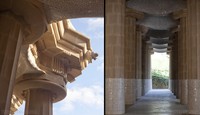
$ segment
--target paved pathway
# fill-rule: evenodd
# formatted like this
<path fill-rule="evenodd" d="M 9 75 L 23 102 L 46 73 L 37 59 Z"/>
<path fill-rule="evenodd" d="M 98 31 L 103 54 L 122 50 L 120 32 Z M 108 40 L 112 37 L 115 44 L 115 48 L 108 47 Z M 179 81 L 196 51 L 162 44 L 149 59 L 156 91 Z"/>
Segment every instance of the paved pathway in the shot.
<path fill-rule="evenodd" d="M 146 95 L 141 97 L 136 103 L 136 104 L 130 107 L 126 110 L 126 114 L 123 115 L 187 115 L 184 113 L 187 113 L 187 109 L 186 106 L 180 104 L 178 99 L 172 94 L 170 90 L 166 89 L 162 90 L 158 89 L 159 90 L 153 90 L 149 91 Z"/>

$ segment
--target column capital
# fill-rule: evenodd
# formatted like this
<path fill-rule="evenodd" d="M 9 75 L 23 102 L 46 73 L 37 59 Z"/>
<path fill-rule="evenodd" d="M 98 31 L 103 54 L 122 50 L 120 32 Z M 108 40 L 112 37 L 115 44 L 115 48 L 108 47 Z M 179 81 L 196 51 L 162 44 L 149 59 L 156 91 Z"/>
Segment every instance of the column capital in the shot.
<path fill-rule="evenodd" d="M 140 19 L 144 18 L 144 13 L 134 10 L 135 9 L 126 8 L 125 11 L 125 16 L 127 17 L 131 17 L 136 19 Z"/>
<path fill-rule="evenodd" d="M 175 12 L 173 12 L 172 17 L 176 20 L 178 20 L 179 19 L 187 16 L 187 9 L 183 9 Z"/>

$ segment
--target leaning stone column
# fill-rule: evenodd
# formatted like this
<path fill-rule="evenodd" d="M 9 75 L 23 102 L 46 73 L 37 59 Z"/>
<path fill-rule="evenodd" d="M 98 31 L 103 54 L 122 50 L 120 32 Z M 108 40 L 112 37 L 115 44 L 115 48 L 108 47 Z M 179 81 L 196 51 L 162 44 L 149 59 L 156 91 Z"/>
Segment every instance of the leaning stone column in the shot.
<path fill-rule="evenodd" d="M 0 109 L 0 114 L 3 115 L 8 115 L 10 111 L 10 107 L 11 99 L 13 92 L 13 87 L 15 82 L 15 78 L 18 60 L 21 47 L 22 43 L 23 45 L 35 42 L 41 35 L 41 34 L 45 32 L 46 26 L 46 24 L 43 13 L 39 7 L 36 6 L 40 4 L 39 3 L 36 5 L 29 1 L 23 0 L 14 0 L 10 1 L 6 0 L 1 0 L 0 3 L 0 57 Z"/>
<path fill-rule="evenodd" d="M 121 114 L 125 113 L 125 109 L 124 84 L 124 28 L 125 8 L 125 1 L 123 0 L 114 0 L 116 1 L 110 0 L 106 0 L 106 27 L 106 42 L 105 46 L 106 50 L 106 61 L 105 65 L 106 73 L 105 72 L 106 78 L 106 85 L 105 87 L 106 93 L 105 97 L 106 101 L 106 106 L 105 108 L 106 114 Z"/>
<path fill-rule="evenodd" d="M 188 0 L 187 3 L 187 7 L 188 11 L 187 16 L 188 21 L 186 22 L 188 23 L 187 26 L 188 36 L 187 40 L 191 41 L 189 43 L 190 47 L 191 46 L 189 50 L 190 54 L 189 66 L 188 68 L 191 73 L 189 77 L 188 86 L 189 87 L 188 92 L 189 95 L 188 100 L 188 108 L 189 114 L 199 114 L 200 112 L 200 105 L 199 107 L 200 99 L 200 71 L 199 73 L 200 67 L 200 44 L 200 39 L 199 41 L 200 36 L 199 31 L 200 33 L 200 14 L 199 16 L 200 10 L 200 1 L 198 0 Z"/>
<path fill-rule="evenodd" d="M 17 21 L 16 16 L 12 13 L 10 12 L 0 13 L 0 93 L 0 114 L 3 115 L 8 115 L 10 111 L 10 106 L 13 88 L 15 80 L 15 77 L 19 55 L 23 38 L 24 37 L 23 32 L 22 26 L 19 21 Z"/>

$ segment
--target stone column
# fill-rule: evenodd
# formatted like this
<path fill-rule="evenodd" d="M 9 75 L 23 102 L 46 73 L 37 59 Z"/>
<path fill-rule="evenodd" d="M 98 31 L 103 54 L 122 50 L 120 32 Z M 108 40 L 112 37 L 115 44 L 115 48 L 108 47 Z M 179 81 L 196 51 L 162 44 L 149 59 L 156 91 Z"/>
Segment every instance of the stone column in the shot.
<path fill-rule="evenodd" d="M 124 27 L 125 7 L 125 1 L 123 0 L 106 0 L 106 7 L 105 5 L 106 11 L 106 42 L 105 46 L 106 50 L 106 61 L 105 65 L 106 73 L 105 72 L 106 78 L 106 85 L 105 87 L 106 93 L 105 97 L 106 101 L 105 113 L 108 114 L 123 114 L 125 111 L 125 107 L 124 86 Z"/>
<path fill-rule="evenodd" d="M 177 51 L 178 49 L 178 58 L 177 56 L 178 60 L 178 66 L 177 64 L 178 68 L 177 66 L 178 71 L 177 76 L 178 90 L 177 94 L 180 99 L 181 102 L 182 85 L 183 71 L 183 44 L 182 31 L 180 31 L 180 28 L 178 32 L 177 31 L 178 37 L 177 35 L 178 42 L 177 46 L 178 45 L 177 49 L 178 47 Z"/>
<path fill-rule="evenodd" d="M 173 55 L 173 64 L 174 68 L 173 69 L 174 73 L 173 71 L 174 81 L 174 94 L 175 94 L 177 98 L 179 98 L 178 91 L 179 86 L 178 77 L 178 58 L 179 60 L 178 55 L 178 36 L 176 32 L 175 34 L 174 38 L 174 42 L 173 46 L 174 44 Z"/>
<path fill-rule="evenodd" d="M 180 23 L 178 34 L 178 66 L 179 64 L 178 69 L 178 75 L 180 79 L 179 80 L 179 92 L 180 102 L 183 104 L 187 104 L 187 88 L 188 90 L 187 83 L 187 64 L 188 66 L 187 62 L 187 58 L 186 60 L 187 54 L 188 52 L 187 51 L 188 47 L 186 45 L 187 41 L 186 43 L 186 12 L 187 14 L 186 9 L 183 9 L 183 10 L 175 12 L 173 14 L 174 19 L 179 21 Z"/>
<path fill-rule="evenodd" d="M 25 115 L 53 115 L 53 111 L 52 113 L 53 107 L 52 109 L 53 104 L 53 100 L 52 93 L 50 91 L 42 89 L 30 89 L 26 91 L 26 102 L 25 111 Z"/>
<path fill-rule="evenodd" d="M 169 51 L 168 56 L 169 54 L 169 88 L 173 94 L 173 84 L 172 80 L 173 82 L 172 77 L 172 50 L 170 47 Z M 171 45 L 169 46 L 171 47 Z"/>
<path fill-rule="evenodd" d="M 149 43 L 148 44 L 146 40 L 143 40 L 142 49 L 143 50 L 142 53 L 143 54 L 142 57 L 142 84 L 143 82 L 142 89 L 142 95 L 144 95 L 149 91 L 150 85 L 149 87 L 150 83 L 150 60 L 151 62 L 150 58 L 150 54 Z"/>
<path fill-rule="evenodd" d="M 190 56 L 189 63 L 188 62 L 189 66 L 188 69 L 190 73 L 188 77 L 189 77 L 188 86 L 189 87 L 188 92 L 188 108 L 189 114 L 199 114 L 200 112 L 200 105 L 199 107 L 200 99 L 200 70 L 199 72 L 200 68 L 200 39 L 199 41 L 200 36 L 199 31 L 200 33 L 200 1 L 198 0 L 188 0 L 187 3 L 187 11 L 188 9 L 187 17 L 188 21 L 187 22 L 187 26 L 188 36 L 187 40 L 189 40 L 189 43 L 188 43 L 190 47 L 189 52 L 191 53 L 187 54 Z"/>
<path fill-rule="evenodd" d="M 181 103 L 183 104 L 187 104 L 188 91 L 187 76 L 187 64 L 188 66 L 187 61 L 187 53 L 188 53 L 187 51 L 188 47 L 186 45 L 186 39 L 187 35 L 186 28 L 186 10 L 183 10 L 182 15 L 182 17 L 180 19 L 180 34 L 182 42 L 181 41 L 182 51 L 181 50 L 182 54 L 181 65 L 180 65 L 182 68 L 182 77 L 181 81 L 182 79 L 181 84 L 181 95 L 180 93 Z"/>
<path fill-rule="evenodd" d="M 3 115 L 8 115 L 10 111 L 10 106 L 13 89 L 14 84 L 15 80 L 15 77 L 19 55 L 20 50 L 23 38 L 22 26 L 19 21 L 16 20 L 17 16 L 16 16 L 10 12 L 5 12 L 0 14 L 0 93 L 0 114 Z"/>
<path fill-rule="evenodd" d="M 146 49 L 147 45 L 146 47 L 146 41 L 144 38 L 142 41 L 142 95 L 146 94 L 145 93 L 145 84 L 144 80 L 146 77 L 146 60 L 147 54 Z"/>
<path fill-rule="evenodd" d="M 140 29 L 139 27 L 136 33 L 137 37 L 136 35 L 137 42 L 136 40 L 136 48 L 137 46 L 136 51 L 136 55 L 137 53 L 136 58 L 137 58 L 136 63 L 136 95 L 138 99 L 141 95 L 142 97 L 142 35 L 140 31 Z"/>
<path fill-rule="evenodd" d="M 180 25 L 181 29 L 183 38 L 183 49 L 184 53 L 183 54 L 183 74 L 184 76 L 183 75 L 182 89 L 183 87 L 182 92 L 182 101 L 181 103 L 186 105 L 187 103 L 188 105 L 188 75 L 189 73 L 188 68 L 189 62 L 188 60 L 190 56 L 189 57 L 189 52 L 187 51 L 191 48 L 188 45 L 189 42 L 187 42 L 188 40 L 187 41 L 188 37 L 188 33 L 187 32 L 189 31 L 186 31 L 187 19 L 186 14 L 185 15 L 185 16 L 181 18 L 181 27 Z M 186 11 L 184 12 L 186 13 Z"/>
<path fill-rule="evenodd" d="M 125 21 L 125 36 L 124 53 L 124 74 L 125 80 L 124 78 L 125 90 L 125 104 L 129 106 L 130 105 L 134 104 L 136 99 L 136 87 L 135 83 L 136 71 L 135 64 L 136 66 L 136 47 L 135 49 L 136 43 L 136 19 L 129 16 L 126 16 Z"/>
<path fill-rule="evenodd" d="M 53 108 L 52 107 L 53 103 L 57 102 L 65 98 L 66 96 L 66 84 L 62 76 L 53 72 L 45 71 L 45 73 L 28 73 L 24 74 L 16 79 L 14 90 L 15 95 L 21 99 L 25 100 L 26 102 L 25 111 L 25 115 L 52 115 Z"/>
<path fill-rule="evenodd" d="M 173 49 L 173 45 L 170 53 L 171 66 L 170 64 L 170 66 L 171 70 L 170 68 L 171 71 L 170 72 L 171 84 L 172 92 L 173 94 L 175 90 L 173 89 L 175 89 L 174 80 L 175 80 L 174 77 L 174 69 L 173 71 L 174 67 L 174 62 L 173 64 L 174 61 L 173 56 L 174 58 L 173 51 L 174 53 Z"/>
<path fill-rule="evenodd" d="M 13 91 L 13 87 L 15 82 L 15 77 L 18 60 L 21 47 L 22 43 L 24 45 L 32 43 L 38 40 L 38 39 L 46 30 L 46 21 L 44 16 L 45 16 L 41 10 L 37 5 L 42 5 L 39 3 L 36 5 L 29 1 L 23 0 L 14 0 L 10 1 L 6 0 L 1 0 L 0 3 L 1 6 L 0 11 L 1 11 L 0 16 L 0 93 L 0 114 L 3 115 L 8 115 L 10 111 L 10 107 L 11 99 Z"/>
<path fill-rule="evenodd" d="M 170 71 L 171 69 L 170 75 L 171 73 L 171 78 L 172 92 L 175 93 L 173 94 L 177 96 L 177 90 L 178 86 L 177 77 L 177 70 L 178 72 L 177 68 L 178 60 L 177 55 L 178 57 L 177 52 L 178 54 L 177 50 L 178 52 L 177 48 L 178 50 L 178 46 L 177 42 L 178 44 L 177 33 L 174 33 L 174 35 L 172 39 L 172 47 L 170 57 L 171 62 L 171 66 L 169 67 L 171 67 Z"/>
<path fill-rule="evenodd" d="M 146 64 L 146 72 L 145 87 L 145 94 L 150 90 L 152 86 L 151 81 L 151 61 L 152 47 L 149 46 L 152 44 L 148 43 L 147 44 L 146 50 L 147 52 L 146 61 L 147 59 Z"/>

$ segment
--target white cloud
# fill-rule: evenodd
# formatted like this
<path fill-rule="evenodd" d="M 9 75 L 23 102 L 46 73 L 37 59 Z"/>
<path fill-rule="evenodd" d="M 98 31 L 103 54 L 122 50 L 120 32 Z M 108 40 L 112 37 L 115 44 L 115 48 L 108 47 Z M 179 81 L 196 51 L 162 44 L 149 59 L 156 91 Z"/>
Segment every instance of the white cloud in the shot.
<path fill-rule="evenodd" d="M 102 87 L 98 85 L 94 85 L 96 86 L 84 87 L 75 87 L 67 90 L 67 96 L 61 103 L 62 107 L 60 108 L 59 109 L 64 112 L 64 111 L 66 112 L 73 111 L 75 110 L 75 106 L 77 105 L 81 105 L 86 106 L 98 108 L 103 108 L 103 101 L 104 103 L 103 98 L 103 87 Z"/>
<path fill-rule="evenodd" d="M 92 18 L 87 21 L 88 25 L 88 29 L 89 31 L 94 30 L 96 30 L 98 28 L 102 28 L 103 30 L 104 24 L 104 18 Z"/>
<path fill-rule="evenodd" d="M 102 40 L 104 37 L 104 30 L 103 32 L 104 26 L 104 18 L 90 18 L 89 20 L 88 18 L 87 25 L 88 25 L 87 30 L 88 32 L 92 32 L 94 37 L 92 38 L 97 39 L 98 39 Z"/>

